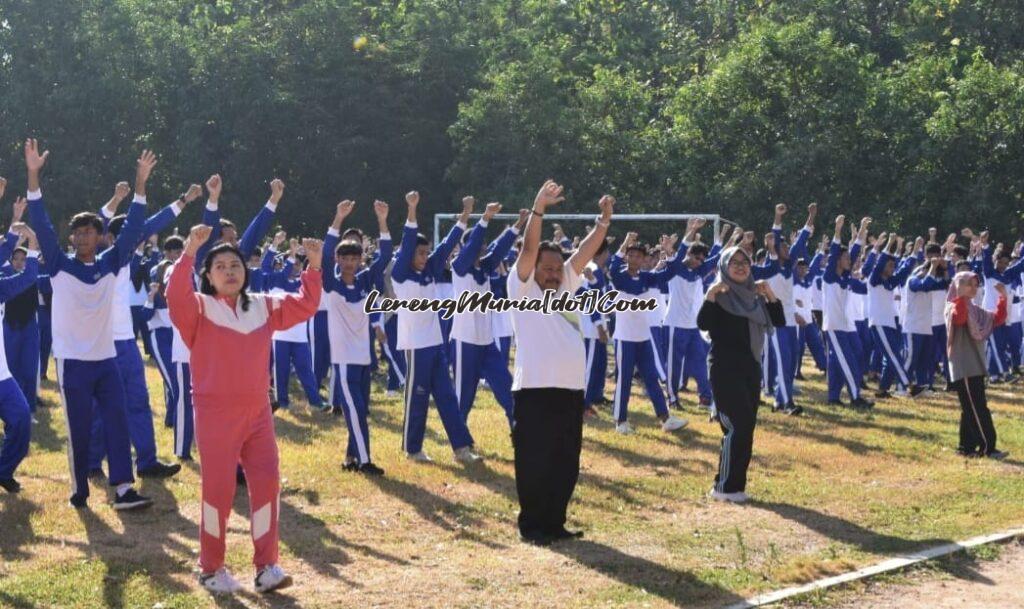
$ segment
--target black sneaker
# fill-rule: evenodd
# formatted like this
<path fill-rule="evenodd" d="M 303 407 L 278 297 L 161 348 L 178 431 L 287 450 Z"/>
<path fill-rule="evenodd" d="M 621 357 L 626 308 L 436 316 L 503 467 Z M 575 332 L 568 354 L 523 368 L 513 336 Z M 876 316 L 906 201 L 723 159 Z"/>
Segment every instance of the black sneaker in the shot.
<path fill-rule="evenodd" d="M 865 410 L 873 408 L 874 403 L 861 397 L 859 397 L 851 401 L 850 406 L 857 409 L 863 409 Z"/>
<path fill-rule="evenodd" d="M 549 536 L 554 540 L 580 539 L 584 537 L 584 531 L 571 531 L 563 527 L 559 530 L 549 533 Z"/>
<path fill-rule="evenodd" d="M 113 504 L 113 509 L 121 511 L 125 511 L 142 509 L 150 507 L 153 503 L 151 499 L 140 495 L 134 488 L 130 488 L 123 494 L 117 496 Z"/>
<path fill-rule="evenodd" d="M 997 460 L 1001 461 L 1006 459 L 1009 455 L 1008 451 L 1002 451 L 996 450 L 983 455 L 990 459 Z"/>
<path fill-rule="evenodd" d="M 70 497 L 69 500 L 70 505 L 76 509 L 83 509 L 87 507 L 87 497 L 79 494 L 75 494 Z"/>
<path fill-rule="evenodd" d="M 792 402 L 783 407 L 782 412 L 787 415 L 792 416 L 797 416 L 801 415 L 805 411 L 802 407 Z"/>
<path fill-rule="evenodd" d="M 367 462 L 358 466 L 357 469 L 358 472 L 372 476 L 384 476 L 384 470 L 378 466 L 371 462 Z"/>
<path fill-rule="evenodd" d="M 177 474 L 181 469 L 181 465 L 177 463 L 175 464 L 169 464 L 158 461 L 155 464 L 138 472 L 139 477 L 144 478 L 168 478 Z"/>
<path fill-rule="evenodd" d="M 345 471 L 356 471 L 359 469 L 359 465 L 357 461 L 348 461 L 343 464 L 342 469 Z"/>
<path fill-rule="evenodd" d="M 874 398 L 879 399 L 889 399 L 893 397 L 889 391 L 885 390 L 886 391 L 877 391 L 873 393 Z"/>
<path fill-rule="evenodd" d="M 5 479 L 0 479 L 0 488 L 2 488 L 8 492 L 14 494 L 18 493 L 21 489 L 21 485 L 13 478 L 9 478 Z"/>
<path fill-rule="evenodd" d="M 521 533 L 521 540 L 525 543 L 532 545 L 544 547 L 551 545 L 554 540 L 551 536 L 541 532 L 531 532 L 527 533 Z"/>

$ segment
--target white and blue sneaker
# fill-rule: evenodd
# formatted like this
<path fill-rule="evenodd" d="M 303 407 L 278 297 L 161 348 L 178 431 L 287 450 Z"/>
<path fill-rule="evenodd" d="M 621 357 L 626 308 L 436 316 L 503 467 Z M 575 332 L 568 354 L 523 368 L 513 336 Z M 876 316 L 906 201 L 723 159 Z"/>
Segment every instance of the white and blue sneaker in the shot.
<path fill-rule="evenodd" d="M 201 586 L 209 592 L 220 594 L 228 594 L 237 592 L 241 589 L 241 585 L 230 573 L 225 567 L 223 567 L 212 573 L 200 573 L 198 580 Z"/>

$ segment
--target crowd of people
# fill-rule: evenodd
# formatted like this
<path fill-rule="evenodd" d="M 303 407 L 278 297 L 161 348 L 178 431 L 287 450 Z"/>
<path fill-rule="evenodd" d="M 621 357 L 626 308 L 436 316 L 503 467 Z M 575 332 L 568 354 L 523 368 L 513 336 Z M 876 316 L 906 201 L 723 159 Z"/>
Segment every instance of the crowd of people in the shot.
<path fill-rule="evenodd" d="M 897 394 L 914 398 L 940 391 L 957 392 L 961 405 L 959 452 L 968 457 L 1002 458 L 985 395 L 986 384 L 1015 382 L 1022 367 L 1022 245 L 991 244 L 988 232 L 908 238 L 892 233 L 871 234 L 871 218 L 849 226 L 841 214 L 830 233 L 817 238 L 817 204 L 811 204 L 799 230 L 785 229 L 786 205 L 776 205 L 773 227 L 762 238 L 731 225 L 706 236 L 706 221 L 694 219 L 649 246 L 629 231 L 613 253 L 608 233 L 616 200 L 606 195 L 585 234 L 572 238 L 556 223 L 552 240 L 542 239 L 543 216 L 564 199 L 561 186 L 548 180 L 517 220 L 488 241 L 489 226 L 503 206 L 490 202 L 470 229 L 476 201 L 466 196 L 457 222 L 435 247 L 418 229 L 419 193 L 409 192 L 399 244 L 390 239 L 388 203 L 375 200 L 376 238 L 346 224 L 356 203 L 339 202 L 322 238 L 290 239 L 280 230 L 267 240 L 286 186 L 275 178 L 268 200 L 242 233 L 220 213 L 221 176 L 208 178 L 201 224 L 162 238 L 184 208 L 204 195 L 196 183 L 170 204 L 149 216 L 146 185 L 158 159 L 147 150 L 138 159 L 134 184 L 119 183 L 105 206 L 71 216 L 64 241 L 48 215 L 39 178 L 49 155 L 31 138 L 25 144 L 27 196 L 14 201 L 12 224 L 0 248 L 4 347 L 0 354 L 0 414 L 5 426 L 0 461 L 0 488 L 18 493 L 15 470 L 28 453 L 40 378 L 47 376 L 51 355 L 66 421 L 71 506 L 87 508 L 90 478 L 108 481 L 116 510 L 142 509 L 153 503 L 134 488 L 135 477 L 174 477 L 196 446 L 201 466 L 200 583 L 213 592 L 232 592 L 240 586 L 224 566 L 226 525 L 237 483 L 248 486 L 257 591 L 277 590 L 293 581 L 277 564 L 279 468 L 272 412 L 292 407 L 288 389 L 293 370 L 311 408 L 343 416 L 349 433 L 342 468 L 366 475 L 385 475 L 372 459 L 370 422 L 372 371 L 386 366 L 386 394 L 404 391 L 403 450 L 415 463 L 432 461 L 423 446 L 431 396 L 457 462 L 480 462 L 469 417 L 483 383 L 506 414 L 513 444 L 522 539 L 542 545 L 582 535 L 565 528 L 567 510 L 577 480 L 584 422 L 609 406 L 617 434 L 633 434 L 628 408 L 634 379 L 642 385 L 665 434 L 686 427 L 680 395 L 692 384 L 699 404 L 722 428 L 723 440 L 711 498 L 742 504 L 759 405 L 765 400 L 782 415 L 799 416 L 803 361 L 827 375 L 829 405 L 865 410 Z M 368 297 L 443 299 L 470 293 L 512 299 L 597 290 L 623 300 L 652 300 L 659 306 L 614 313 L 469 310 L 447 319 L 431 311 L 368 312 Z M 174 464 L 159 460 L 141 345 L 163 377 L 164 425 L 173 428 Z M 607 377 L 613 377 L 613 397 L 606 398 Z M 134 187 L 126 213 L 120 209 Z"/>

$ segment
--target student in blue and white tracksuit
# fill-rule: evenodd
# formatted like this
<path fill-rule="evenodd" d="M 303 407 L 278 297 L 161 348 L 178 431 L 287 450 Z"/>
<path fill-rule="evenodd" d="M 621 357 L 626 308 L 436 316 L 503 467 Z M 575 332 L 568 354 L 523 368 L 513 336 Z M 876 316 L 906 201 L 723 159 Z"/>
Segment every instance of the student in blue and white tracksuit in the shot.
<path fill-rule="evenodd" d="M 12 376 L 4 353 L 0 350 L 0 420 L 4 425 L 3 439 L 0 445 L 0 487 L 11 493 L 19 492 L 21 487 L 14 475 L 18 466 L 28 453 L 31 433 L 31 418 L 30 407 L 18 384 Z M 35 285 L 39 268 L 38 262 L 39 252 L 35 236 L 29 229 L 23 229 L 29 238 L 28 249 L 26 249 L 24 265 L 21 271 L 7 274 L 0 279 L 0 316 L 4 315 L 5 303 Z M 18 235 L 13 235 L 13 241 L 9 233 L 8 238 L 12 247 L 18 242 Z"/>
<path fill-rule="evenodd" d="M 593 414 L 595 405 L 605 405 L 604 391 L 607 366 L 607 345 L 610 334 L 605 316 L 595 310 L 591 315 L 580 315 L 580 331 L 584 340 L 585 356 L 585 379 L 584 406 Z M 608 257 L 608 244 L 605 240 L 599 246 L 598 251 L 585 270 L 583 284 L 576 294 L 591 290 L 596 290 L 602 293 L 608 289 L 607 275 L 603 269 Z"/>
<path fill-rule="evenodd" d="M 504 410 L 511 428 L 513 420 L 512 378 L 506 362 L 496 344 L 489 312 L 467 311 L 455 316 L 452 323 L 450 349 L 454 371 L 455 389 L 463 419 L 467 421 L 475 400 L 477 388 L 481 379 L 485 379 L 496 400 Z M 490 292 L 490 274 L 496 269 L 512 246 L 528 216 L 522 213 L 517 224 L 504 230 L 484 255 L 482 251 L 489 220 L 502 209 L 500 204 L 490 203 L 474 228 L 462 238 L 463 243 L 452 265 L 452 281 L 456 300 L 464 293 L 485 295 Z"/>
<path fill-rule="evenodd" d="M 272 376 L 275 395 L 273 406 L 286 409 L 290 407 L 289 385 L 290 381 L 290 372 L 293 367 L 297 377 L 311 407 L 321 411 L 325 409 L 313 371 L 313 362 L 306 322 L 302 322 L 284 330 L 274 331 L 272 353 L 274 370 Z M 275 252 L 269 246 L 264 256 L 264 286 L 268 294 L 299 293 L 301 282 L 299 278 L 300 262 L 296 259 L 298 241 L 293 240 L 293 248 L 280 271 L 272 268 Z"/>
<path fill-rule="evenodd" d="M 704 277 L 717 267 L 718 255 L 721 245 L 717 234 L 715 245 L 709 250 L 706 245 L 696 242 L 696 227 L 693 232 L 688 231 L 681 241 L 677 254 L 684 256 L 680 264 L 667 267 L 674 272 L 667 281 L 669 297 L 663 320 L 668 334 L 666 358 L 668 394 L 670 403 L 679 406 L 679 394 L 686 378 L 694 378 L 697 385 L 700 405 L 710 407 L 712 403 L 712 389 L 708 379 L 707 359 L 709 346 L 702 336 L 697 326 L 697 317 L 704 300 Z"/>
<path fill-rule="evenodd" d="M 387 225 L 388 204 L 378 201 L 374 205 L 380 231 L 379 254 L 370 265 L 362 269 L 363 247 L 361 241 L 347 240 L 338 243 L 341 225 L 354 207 L 354 202 L 346 200 L 339 204 L 334 220 L 324 240 L 324 252 L 333 252 L 339 273 L 335 274 L 330 258 L 325 266 L 329 271 L 323 274 L 324 299 L 328 301 L 328 332 L 333 371 L 331 401 L 336 413 L 343 413 L 348 427 L 349 438 L 344 468 L 348 470 L 374 475 L 383 475 L 383 470 L 371 462 L 368 424 L 370 385 L 370 358 L 368 314 L 364 311 L 367 297 L 371 291 L 381 289 L 384 270 L 392 256 L 392 244 Z"/>
<path fill-rule="evenodd" d="M 164 425 L 169 428 L 174 428 L 177 401 L 175 372 L 172 358 L 173 338 L 174 333 L 164 296 L 165 278 L 170 268 L 183 253 L 184 241 L 180 236 L 175 235 L 165 239 L 163 246 L 163 260 L 152 269 L 150 275 L 150 282 L 159 286 L 157 293 L 144 304 L 144 316 L 148 318 L 149 335 L 151 343 L 150 350 L 163 380 L 165 412 Z"/>
<path fill-rule="evenodd" d="M 114 339 L 114 310 L 110 305 L 115 296 L 118 271 L 129 263 L 145 221 L 145 186 L 156 157 L 145 151 L 139 160 L 135 186 L 136 193 L 122 231 L 112 246 L 101 252 L 96 252 L 102 242 L 103 224 L 96 214 L 82 213 L 72 217 L 70 228 L 75 254 L 65 254 L 44 206 L 39 180 L 39 173 L 48 154 L 39 154 L 36 142 L 28 139 L 25 146 L 28 186 L 29 212 L 53 285 L 53 349 L 56 360 L 57 377 L 68 427 L 68 450 L 71 469 L 71 504 L 76 508 L 86 508 L 89 493 L 88 472 L 94 402 L 104 422 L 104 432 L 109 464 L 109 484 L 116 489 L 115 509 L 135 509 L 151 505 L 152 501 L 138 494 L 132 487 L 134 481 L 124 388 L 117 366 Z"/>
<path fill-rule="evenodd" d="M 37 285 L 33 283 L 20 293 L 11 297 L 6 301 L 3 321 L 4 339 L 3 344 L 9 371 L 19 386 L 32 412 L 36 411 L 38 392 L 40 355 L 39 350 L 39 328 L 37 317 L 39 298 Z M 10 257 L 10 263 L 4 265 L 0 270 L 0 277 L 7 277 L 24 271 L 28 252 L 24 247 L 17 247 L 11 255 L 6 251 L 0 253 L 4 262 Z M 16 235 L 14 240 L 8 239 L 1 248 L 6 249 L 8 242 L 13 244 L 18 240 Z"/>
<path fill-rule="evenodd" d="M 907 301 L 906 316 L 903 322 L 904 331 L 907 339 L 906 352 L 907 371 L 911 376 L 913 384 L 910 393 L 915 397 L 927 391 L 933 380 L 935 370 L 934 361 L 932 326 L 932 292 L 945 290 L 948 286 L 945 276 L 944 263 L 941 270 L 942 278 L 937 277 L 939 263 L 943 262 L 938 251 L 926 251 L 927 258 L 915 268 L 907 282 L 904 297 Z"/>
<path fill-rule="evenodd" d="M 812 283 L 820 276 L 822 263 L 824 259 L 823 253 L 817 252 L 809 265 L 804 258 L 797 261 L 794 273 L 794 300 L 796 307 L 795 315 L 798 326 L 798 350 L 796 356 L 796 372 L 794 379 L 803 380 L 802 369 L 802 363 L 805 350 L 810 351 L 813 359 L 818 370 L 824 373 L 827 369 L 827 358 L 822 335 L 814 314 L 813 306 L 815 289 Z"/>
<path fill-rule="evenodd" d="M 330 371 L 332 364 L 330 354 L 330 342 L 327 318 L 327 306 L 325 297 L 321 299 L 317 313 L 306 323 L 307 339 L 311 353 L 313 362 L 312 366 L 314 379 L 318 387 L 322 386 Z M 330 273 L 333 269 L 328 269 L 325 275 Z"/>
<path fill-rule="evenodd" d="M 456 459 L 463 462 L 475 462 L 481 459 L 473 450 L 474 441 L 461 415 L 450 372 L 446 346 L 443 341 L 438 312 L 399 310 L 397 348 L 404 350 L 407 364 L 403 434 L 403 448 L 412 460 L 423 462 L 431 460 L 422 447 L 430 398 L 432 394 Z M 472 209 L 465 201 L 459 220 L 440 244 L 432 252 L 426 238 L 418 233 L 416 213 L 420 195 L 414 191 L 406 195 L 408 210 L 400 248 L 392 266 L 392 286 L 399 299 L 423 298 L 439 299 L 437 283 L 445 272 L 448 258 L 466 228 L 466 222 Z"/>
<path fill-rule="evenodd" d="M 378 342 L 381 342 L 381 350 L 388 364 L 388 375 L 385 395 L 390 396 L 406 384 L 407 365 L 404 352 L 397 347 L 397 327 L 398 321 L 396 313 L 390 312 L 381 314 L 373 319 L 373 326 L 384 332 L 383 342 L 378 332 Z M 395 298 L 391 281 L 390 269 L 393 264 L 393 259 L 384 261 L 386 266 L 383 275 L 381 297 Z"/>
<path fill-rule="evenodd" d="M 796 261 L 807 254 L 806 243 L 812 234 L 817 208 L 816 203 L 809 206 L 807 220 L 788 249 L 782 230 L 782 218 L 786 211 L 785 205 L 776 205 L 775 220 L 772 228 L 775 252 L 778 258 L 778 270 L 767 278 L 768 284 L 776 296 L 782 303 L 786 324 L 769 335 L 765 342 L 768 364 L 767 371 L 774 387 L 774 410 L 791 415 L 799 415 L 804 410 L 795 404 L 793 391 L 796 372 L 796 355 L 798 348 L 798 330 L 794 287 L 796 279 L 794 272 Z"/>
<path fill-rule="evenodd" d="M 37 281 L 37 288 L 39 299 L 37 310 L 37 318 L 39 326 L 40 360 L 40 379 L 48 379 L 49 360 L 52 354 L 52 321 L 51 306 L 53 293 L 49 275 L 41 269 Z"/>
<path fill-rule="evenodd" d="M 196 184 L 190 191 L 148 219 L 136 243 L 138 247 L 131 261 L 117 272 L 114 297 L 110 305 L 113 310 L 113 330 L 117 365 L 125 392 L 125 404 L 131 441 L 136 453 L 136 467 L 140 477 L 167 477 L 175 475 L 180 469 L 180 464 L 166 464 L 157 460 L 153 418 L 145 376 L 145 368 L 137 343 L 131 306 L 133 287 L 132 277 L 140 271 L 142 243 L 152 235 L 161 231 L 172 223 L 188 203 L 201 195 L 201 188 Z M 113 216 L 124 195 L 115 194 L 109 203 L 100 210 L 100 215 L 107 224 L 107 239 L 111 244 L 124 228 L 125 216 Z M 93 426 L 90 471 L 98 470 L 106 453 L 102 444 L 103 424 L 101 417 L 94 417 Z M 127 194 L 127 184 L 123 192 Z"/>
<path fill-rule="evenodd" d="M 259 242 L 267 232 L 274 217 L 284 189 L 283 182 L 275 178 L 271 183 L 271 196 L 250 223 L 239 240 L 234 223 L 220 217 L 219 200 L 223 185 L 220 175 L 215 174 L 209 178 L 206 184 L 208 200 L 203 212 L 202 224 L 213 227 L 210 237 L 196 253 L 194 273 L 197 280 L 207 253 L 215 245 L 220 242 L 236 244 L 244 257 L 249 258 Z M 191 461 L 191 448 L 194 442 L 194 422 L 192 405 L 190 351 L 178 331 L 172 324 L 172 346 L 171 351 L 173 390 L 175 399 L 174 434 L 175 454 L 181 461 Z M 163 281 L 165 287 L 174 266 L 168 266 Z"/>
<path fill-rule="evenodd" d="M 895 290 L 906 281 L 914 266 L 915 258 L 909 257 L 898 264 L 894 256 L 897 236 L 893 234 L 889 238 L 888 244 L 885 250 L 881 250 L 868 277 L 868 304 L 867 308 L 869 327 L 875 347 L 881 354 L 881 372 L 875 397 L 883 399 L 891 397 L 890 388 L 895 380 L 901 391 L 907 391 L 912 383 L 905 367 L 902 356 L 903 342 L 897 320 L 897 303 L 895 299 Z"/>
<path fill-rule="evenodd" d="M 1024 257 L 1011 264 L 1011 252 L 1006 248 L 1000 248 L 993 254 L 991 246 L 987 240 L 988 234 L 983 234 L 982 239 L 984 246 L 982 252 L 982 271 L 984 279 L 984 289 L 983 308 L 991 312 L 995 312 L 998 299 L 997 284 L 1003 284 L 1008 294 L 1012 291 L 1013 285 L 1020 280 L 1024 269 Z M 1013 379 L 1011 366 L 1010 349 L 1011 338 L 1008 324 L 1004 324 L 994 328 L 988 340 L 988 350 L 990 382 L 998 383 Z"/>
<path fill-rule="evenodd" d="M 844 383 L 851 398 L 850 405 L 857 408 L 869 408 L 874 405 L 860 395 L 861 374 L 858 364 L 858 354 L 856 350 L 856 325 L 848 314 L 848 302 L 852 260 L 858 257 L 861 247 L 860 237 L 854 240 L 849 251 L 841 244 L 840 237 L 845 217 L 840 215 L 836 220 L 835 234 L 830 246 L 823 278 L 823 327 L 829 348 L 828 359 L 828 399 L 830 404 L 840 405 L 840 394 Z M 866 232 L 866 220 L 861 232 Z"/>
<path fill-rule="evenodd" d="M 510 361 L 513 332 L 511 313 L 503 311 L 496 311 L 491 313 L 492 331 L 496 346 L 501 354 L 504 365 L 509 366 Z M 506 259 L 489 278 L 491 291 L 495 298 L 507 298 L 507 282 L 508 276 L 507 265 L 511 264 L 506 255 Z"/>
<path fill-rule="evenodd" d="M 687 421 L 669 414 L 665 395 L 659 381 L 659 358 L 650 329 L 648 311 L 616 311 L 617 320 L 614 332 L 616 367 L 616 384 L 613 414 L 616 422 L 616 432 L 623 434 L 632 434 L 632 429 L 627 420 L 629 403 L 634 369 L 638 368 L 650 399 L 664 431 L 674 431 L 685 426 Z M 616 301 L 641 300 L 649 289 L 657 286 L 678 272 L 685 249 L 681 247 L 665 269 L 657 272 L 640 270 L 645 252 L 644 247 L 636 243 L 636 233 L 628 233 L 618 252 L 611 257 L 609 264 L 609 275 L 613 288 L 619 293 Z"/>

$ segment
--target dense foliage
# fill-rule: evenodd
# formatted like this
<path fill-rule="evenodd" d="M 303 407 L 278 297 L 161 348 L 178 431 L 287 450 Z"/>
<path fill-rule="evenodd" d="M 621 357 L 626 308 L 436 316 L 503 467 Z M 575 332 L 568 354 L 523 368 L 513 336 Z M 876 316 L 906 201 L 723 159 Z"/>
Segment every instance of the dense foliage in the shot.
<path fill-rule="evenodd" d="M 117 180 L 130 178 L 134 158 L 143 146 L 159 151 L 157 196 L 170 197 L 216 170 L 224 175 L 226 216 L 244 221 L 263 201 L 272 176 L 286 180 L 287 228 L 320 231 L 341 196 L 368 202 L 377 196 L 396 203 L 410 187 L 423 191 L 425 212 L 452 211 L 463 192 L 522 207 L 546 176 L 566 182 L 570 197 L 565 211 L 590 211 L 602 191 L 617 195 L 621 211 L 714 211 L 745 222 L 765 224 L 772 203 L 820 201 L 824 213 L 872 214 L 880 224 L 917 232 L 931 225 L 989 224 L 1004 239 L 1020 229 L 1024 185 L 1024 8 L 1009 0 L 161 0 L 0 0 L 0 172 L 22 189 L 19 140 L 34 134 L 52 153 L 45 180 L 59 215 L 102 204 Z M 362 205 L 356 220 L 369 224 L 370 206 Z"/>

